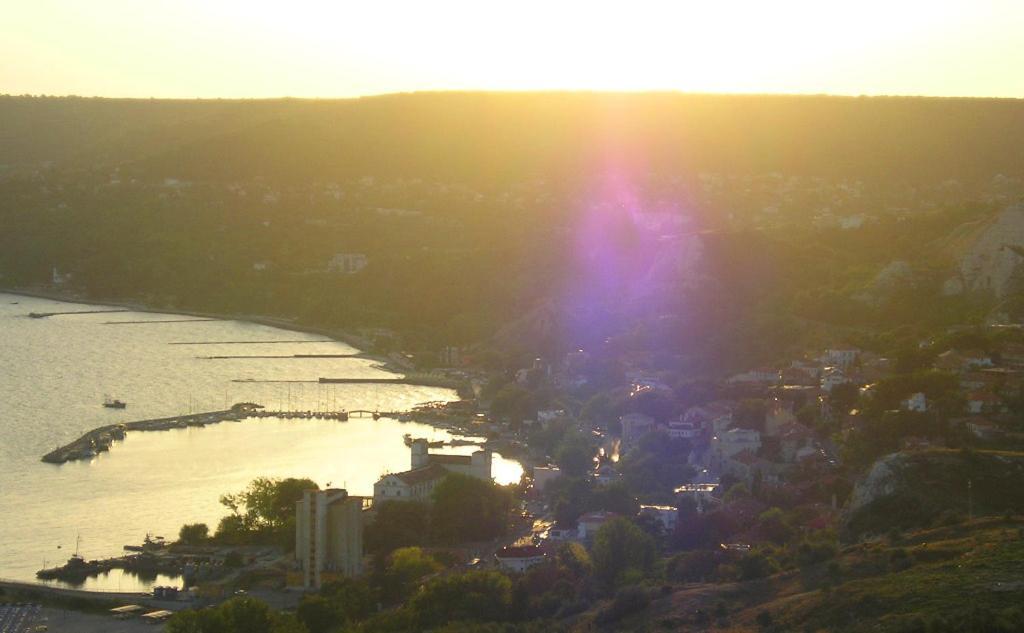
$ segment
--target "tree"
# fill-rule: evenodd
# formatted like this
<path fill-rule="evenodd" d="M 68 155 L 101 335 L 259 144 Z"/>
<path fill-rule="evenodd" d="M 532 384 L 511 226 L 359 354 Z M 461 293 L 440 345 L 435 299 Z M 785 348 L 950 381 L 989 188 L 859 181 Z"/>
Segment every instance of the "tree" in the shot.
<path fill-rule="evenodd" d="M 427 504 L 414 501 L 387 501 L 375 506 L 376 514 L 374 522 L 365 528 L 364 538 L 367 551 L 378 556 L 385 556 L 397 548 L 427 544 L 431 510 Z"/>
<path fill-rule="evenodd" d="M 558 448 L 555 460 L 562 472 L 569 477 L 578 477 L 588 473 L 593 466 L 594 450 L 589 438 L 580 433 L 567 433 Z"/>
<path fill-rule="evenodd" d="M 193 524 L 186 524 L 182 526 L 179 532 L 179 543 L 186 545 L 196 545 L 206 541 L 209 535 L 209 527 L 204 523 L 195 523 Z"/>
<path fill-rule="evenodd" d="M 327 633 L 345 622 L 330 600 L 321 595 L 314 594 L 304 596 L 297 609 L 296 614 L 298 618 L 310 633 Z"/>
<path fill-rule="evenodd" d="M 252 481 L 246 489 L 238 493 L 221 495 L 220 502 L 232 511 L 233 520 L 226 522 L 222 519 L 217 535 L 238 543 L 257 542 L 277 542 L 287 549 L 294 548 L 294 523 L 295 505 L 302 497 L 305 490 L 319 488 L 311 479 L 301 478 L 276 479 L 261 477 Z"/>
<path fill-rule="evenodd" d="M 644 575 L 649 571 L 654 561 L 655 551 L 654 540 L 631 521 L 623 517 L 617 517 L 605 523 L 596 533 L 592 550 L 595 574 L 600 583 L 609 590 L 621 584 L 631 575 Z"/>
<path fill-rule="evenodd" d="M 430 526 L 435 538 L 442 542 L 450 543 L 471 540 L 486 540 L 503 534 L 507 526 L 507 518 L 511 503 L 510 493 L 491 482 L 452 472 L 436 486 L 432 494 L 433 500 Z"/>
<path fill-rule="evenodd" d="M 437 572 L 443 568 L 439 562 L 418 547 L 408 547 L 398 549 L 391 553 L 385 572 L 382 585 L 385 598 L 390 601 L 400 601 L 412 594 L 417 582 L 424 577 Z"/>
<path fill-rule="evenodd" d="M 472 571 L 467 573 L 437 578 L 427 583 L 423 590 L 410 600 L 409 605 L 420 630 L 457 620 L 500 621 L 508 618 L 512 597 L 512 584 L 508 577 L 496 571 Z"/>
<path fill-rule="evenodd" d="M 272 611 L 266 603 L 249 597 L 236 597 L 215 607 L 194 611 L 181 611 L 171 617 L 165 629 L 167 633 L 303 633 L 306 629 L 294 617 Z"/>

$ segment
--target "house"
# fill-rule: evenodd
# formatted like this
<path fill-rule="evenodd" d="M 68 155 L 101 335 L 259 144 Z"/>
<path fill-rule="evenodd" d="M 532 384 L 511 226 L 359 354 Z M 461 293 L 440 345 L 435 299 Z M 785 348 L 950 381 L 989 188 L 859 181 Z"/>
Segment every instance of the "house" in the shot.
<path fill-rule="evenodd" d="M 522 573 L 528 570 L 528 569 L 545 561 L 545 553 L 541 548 L 535 545 L 527 545 L 523 546 L 506 546 L 496 552 L 495 557 L 498 565 L 502 570 L 517 573 Z"/>
<path fill-rule="evenodd" d="M 994 363 L 989 354 L 979 350 L 969 350 L 962 353 L 962 356 L 966 364 L 967 368 L 976 369 L 993 367 Z"/>
<path fill-rule="evenodd" d="M 996 412 L 1002 407 L 1002 402 L 1000 398 L 991 392 L 985 391 L 977 391 L 970 393 L 967 397 L 967 411 L 972 414 L 979 414 L 992 412 Z"/>
<path fill-rule="evenodd" d="M 682 418 L 684 422 L 692 423 L 703 431 L 708 431 L 713 434 L 723 432 L 730 427 L 734 419 L 735 405 L 729 402 L 719 401 L 705 405 L 692 407 L 688 409 Z"/>
<path fill-rule="evenodd" d="M 793 410 L 793 404 L 791 401 L 775 398 L 770 401 L 765 420 L 765 435 L 770 437 L 778 435 L 782 427 L 798 422 Z"/>
<path fill-rule="evenodd" d="M 982 419 L 974 419 L 966 423 L 967 428 L 972 434 L 980 439 L 988 440 L 995 439 L 1002 435 L 1002 430 L 990 421 Z"/>
<path fill-rule="evenodd" d="M 622 427 L 622 441 L 625 446 L 633 446 L 639 438 L 653 429 L 655 425 L 654 419 L 644 414 L 638 413 L 630 413 L 620 417 L 620 423 Z"/>
<path fill-rule="evenodd" d="M 716 483 L 691 483 L 677 487 L 674 491 L 678 499 L 689 499 L 696 505 L 698 512 L 704 512 L 715 500 L 713 495 L 718 486 Z"/>
<path fill-rule="evenodd" d="M 729 458 L 745 450 L 755 453 L 761 448 L 761 437 L 759 431 L 748 429 L 734 428 L 712 438 L 712 452 L 718 460 Z"/>
<path fill-rule="evenodd" d="M 840 367 L 828 367 L 823 370 L 820 382 L 822 389 L 827 392 L 831 392 L 834 387 L 851 382 L 851 381 Z"/>
<path fill-rule="evenodd" d="M 327 263 L 327 272 L 331 273 L 348 274 L 354 274 L 359 272 L 365 268 L 368 264 L 368 256 L 362 253 L 338 253 Z"/>
<path fill-rule="evenodd" d="M 1024 344 L 1014 343 L 1009 343 L 1003 346 L 1000 354 L 1003 364 L 1014 366 L 1024 366 Z"/>
<path fill-rule="evenodd" d="M 616 513 L 605 511 L 597 511 L 584 514 L 577 520 L 577 539 L 584 541 L 588 541 L 593 538 L 597 531 L 608 521 L 618 516 Z"/>
<path fill-rule="evenodd" d="M 678 513 L 678 508 L 673 506 L 655 505 L 640 505 L 639 516 L 648 516 L 656 520 L 661 526 L 664 532 L 668 534 L 673 533 L 677 525 Z"/>
<path fill-rule="evenodd" d="M 815 439 L 812 431 L 804 425 L 797 422 L 793 422 L 780 429 L 779 436 L 779 446 L 782 459 L 786 462 L 793 462 L 798 461 L 800 452 L 804 449 L 810 447 L 813 449 Z"/>
<path fill-rule="evenodd" d="M 363 547 L 363 511 L 369 507 L 369 498 L 348 495 L 345 489 L 304 490 L 302 499 L 296 503 L 296 560 L 303 573 L 303 587 L 308 588 L 319 588 L 327 577 L 335 575 L 352 578 L 362 573 Z"/>
<path fill-rule="evenodd" d="M 734 375 L 728 378 L 726 382 L 733 383 L 758 384 L 764 384 L 771 385 L 778 384 L 781 380 L 781 371 L 768 367 L 762 367 L 746 372 Z"/>
<path fill-rule="evenodd" d="M 556 466 L 538 466 L 533 468 L 533 485 L 535 489 L 541 492 L 545 490 L 550 483 L 561 477 L 560 467 Z"/>
<path fill-rule="evenodd" d="M 821 359 L 824 365 L 835 366 L 845 370 L 852 366 L 860 353 L 860 350 L 856 348 L 831 348 L 826 350 Z"/>
<path fill-rule="evenodd" d="M 547 533 L 548 540 L 553 541 L 567 541 L 575 539 L 578 535 L 578 527 L 563 524 L 556 521 L 548 530 Z"/>
<path fill-rule="evenodd" d="M 744 450 L 726 459 L 722 467 L 723 472 L 731 474 L 750 486 L 759 474 L 765 483 L 775 484 L 781 483 L 778 476 L 778 466 L 770 461 L 758 456 L 750 450 Z"/>
<path fill-rule="evenodd" d="M 925 412 L 928 408 L 927 401 L 924 393 L 919 392 L 911 395 L 907 398 L 901 401 L 901 408 L 907 411 L 920 412 Z"/>
<path fill-rule="evenodd" d="M 698 438 L 701 433 L 701 429 L 691 422 L 686 422 L 681 418 L 668 423 L 668 434 L 671 439 L 683 439 L 690 440 Z"/>

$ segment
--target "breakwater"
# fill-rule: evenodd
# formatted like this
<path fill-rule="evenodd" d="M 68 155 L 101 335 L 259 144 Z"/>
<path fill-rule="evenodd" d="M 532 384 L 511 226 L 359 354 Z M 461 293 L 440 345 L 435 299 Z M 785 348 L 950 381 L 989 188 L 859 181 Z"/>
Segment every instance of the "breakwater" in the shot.
<path fill-rule="evenodd" d="M 94 457 L 97 453 L 109 450 L 112 443 L 123 438 L 128 431 L 155 431 L 200 426 L 231 420 L 240 420 L 251 415 L 262 407 L 252 403 L 239 403 L 225 410 L 105 425 L 89 431 L 70 443 L 58 447 L 41 458 L 44 463 L 61 464 L 70 461 Z"/>

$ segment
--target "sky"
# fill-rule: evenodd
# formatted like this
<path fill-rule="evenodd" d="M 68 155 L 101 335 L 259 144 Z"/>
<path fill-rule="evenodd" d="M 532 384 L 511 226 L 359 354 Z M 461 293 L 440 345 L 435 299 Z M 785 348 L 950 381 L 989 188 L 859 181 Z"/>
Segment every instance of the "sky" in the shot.
<path fill-rule="evenodd" d="M 427 90 L 576 90 L 1024 97 L 1024 0 L 875 0 L 843 1 L 632 0 L 614 3 L 597 0 L 496 1 L 476 0 L 391 1 L 315 0 L 0 0 L 0 93 L 132 97 L 344 97 Z"/>

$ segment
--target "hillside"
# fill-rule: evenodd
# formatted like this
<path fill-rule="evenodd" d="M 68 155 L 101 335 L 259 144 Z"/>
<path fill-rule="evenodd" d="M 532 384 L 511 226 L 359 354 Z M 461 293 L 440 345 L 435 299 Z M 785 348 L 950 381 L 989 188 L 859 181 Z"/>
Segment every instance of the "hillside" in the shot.
<path fill-rule="evenodd" d="M 345 100 L 191 101 L 0 97 L 0 165 L 16 166 L 47 161 L 81 167 L 131 165 L 143 176 L 208 180 L 262 178 L 277 183 L 365 176 L 440 178 L 484 186 L 538 177 L 578 179 L 602 163 L 624 159 L 646 169 L 693 173 L 697 171 L 772 172 L 893 183 L 988 179 L 997 174 L 1020 174 L 1024 167 L 1019 145 L 1024 135 L 1024 100 L 899 98 L 848 98 L 805 96 L 727 96 L 663 94 L 519 93 L 420 93 Z"/>
<path fill-rule="evenodd" d="M 1018 519 L 987 519 L 902 535 L 897 542 L 881 541 L 848 547 L 833 561 L 761 580 L 717 585 L 711 584 L 670 587 L 667 595 L 658 596 L 636 614 L 607 622 L 607 604 L 583 617 L 572 630 L 579 632 L 668 630 L 722 632 L 772 631 L 889 632 L 1017 631 L 1024 621 L 1019 605 L 1024 601 L 1024 584 L 1019 573 L 1024 565 L 1024 521 Z"/>

